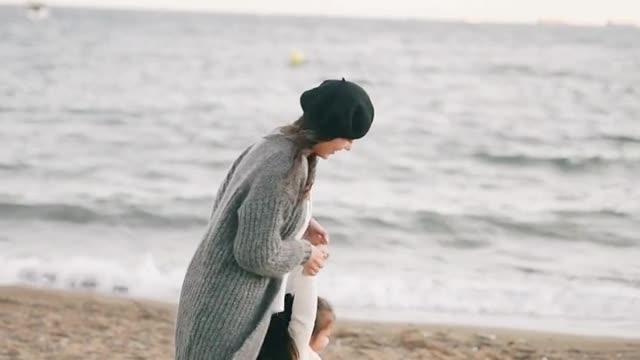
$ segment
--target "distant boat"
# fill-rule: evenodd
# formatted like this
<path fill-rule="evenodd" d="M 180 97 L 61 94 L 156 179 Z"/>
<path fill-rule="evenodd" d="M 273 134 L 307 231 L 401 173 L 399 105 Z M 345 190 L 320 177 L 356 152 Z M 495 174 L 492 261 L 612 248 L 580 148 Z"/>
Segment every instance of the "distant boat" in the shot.
<path fill-rule="evenodd" d="M 30 19 L 35 21 L 44 19 L 49 16 L 49 11 L 45 4 L 41 2 L 32 1 L 27 4 L 27 17 Z"/>
<path fill-rule="evenodd" d="M 539 19 L 537 22 L 538 25 L 545 26 L 570 26 L 571 24 L 561 19 L 543 18 L 545 19 Z"/>
<path fill-rule="evenodd" d="M 639 26 L 638 25 L 631 21 L 620 21 L 609 20 L 606 24 L 607 27 L 620 28 L 636 28 Z"/>

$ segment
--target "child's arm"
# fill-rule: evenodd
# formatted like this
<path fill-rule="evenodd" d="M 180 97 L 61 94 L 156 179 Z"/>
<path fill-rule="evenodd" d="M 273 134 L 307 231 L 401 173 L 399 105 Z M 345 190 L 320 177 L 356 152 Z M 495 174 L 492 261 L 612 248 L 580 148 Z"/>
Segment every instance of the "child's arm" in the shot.
<path fill-rule="evenodd" d="M 299 267 L 294 269 L 289 278 L 289 284 L 294 293 L 294 299 L 292 307 L 292 314 L 289 329 L 290 334 L 295 343 L 297 349 L 301 360 L 316 359 L 320 359 L 319 356 L 309 347 L 315 323 L 317 308 L 317 297 L 316 280 L 315 276 L 308 276 L 303 274 L 303 269 Z"/>

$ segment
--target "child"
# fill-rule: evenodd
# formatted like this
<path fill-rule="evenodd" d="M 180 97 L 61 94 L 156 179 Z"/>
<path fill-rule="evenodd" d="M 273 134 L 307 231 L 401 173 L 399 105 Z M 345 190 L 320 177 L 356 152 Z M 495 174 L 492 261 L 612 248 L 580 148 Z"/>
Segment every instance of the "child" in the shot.
<path fill-rule="evenodd" d="M 316 283 L 316 277 L 303 273 L 302 267 L 298 267 L 289 275 L 289 287 L 295 294 L 288 293 L 285 298 L 285 310 L 272 316 L 267 334 L 257 360 L 320 360 L 318 353 L 323 351 L 330 342 L 330 338 L 336 318 L 332 308 L 327 301 L 317 296 Z"/>

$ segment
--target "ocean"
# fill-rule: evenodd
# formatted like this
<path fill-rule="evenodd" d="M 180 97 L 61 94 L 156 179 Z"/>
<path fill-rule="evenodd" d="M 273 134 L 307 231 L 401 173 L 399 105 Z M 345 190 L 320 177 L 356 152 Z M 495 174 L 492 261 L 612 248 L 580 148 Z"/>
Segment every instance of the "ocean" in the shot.
<path fill-rule="evenodd" d="M 338 317 L 384 321 L 421 321 L 502 326 L 573 333 L 640 337 L 640 29 L 629 27 L 580 27 L 541 25 L 475 24 L 448 22 L 72 9 L 52 8 L 48 18 L 31 21 L 22 8 L 0 6 L 0 284 L 86 290 L 176 303 L 186 266 L 203 235 L 215 193 L 232 161 L 243 149 L 277 127 L 298 119 L 300 93 L 327 78 L 343 78 L 360 83 L 370 94 L 377 109 L 372 131 L 349 151 L 319 164 L 314 194 L 314 213 L 331 234 L 332 259 L 319 280 L 319 292 L 336 306 Z M 307 63 L 292 67 L 289 62 L 293 50 L 304 54 Z"/>

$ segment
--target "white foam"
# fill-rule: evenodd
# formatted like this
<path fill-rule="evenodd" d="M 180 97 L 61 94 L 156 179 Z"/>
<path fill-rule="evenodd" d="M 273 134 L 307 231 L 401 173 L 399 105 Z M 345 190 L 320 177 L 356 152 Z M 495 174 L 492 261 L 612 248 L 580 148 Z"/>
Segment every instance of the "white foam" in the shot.
<path fill-rule="evenodd" d="M 490 274 L 457 273 L 453 271 L 437 274 L 427 274 L 416 271 L 400 272 L 382 268 L 364 270 L 342 269 L 334 267 L 326 270 L 321 276 L 319 293 L 332 301 L 337 308 L 344 309 L 357 318 L 380 320 L 444 322 L 501 326 L 559 331 L 579 334 L 640 336 L 640 289 L 618 283 L 589 280 L 569 279 L 544 275 Z"/>
<path fill-rule="evenodd" d="M 334 268 L 327 270 L 321 283 L 321 293 L 328 293 L 335 302 L 351 306 L 366 308 L 382 308 L 404 310 L 413 309 L 437 312 L 480 314 L 547 316 L 554 317 L 623 319 L 629 317 L 640 318 L 640 289 L 620 284 L 579 280 L 570 280 L 542 275 L 486 274 L 451 273 L 443 274 L 426 274 L 415 271 L 401 272 L 370 269 L 364 272 L 342 271 Z"/>
<path fill-rule="evenodd" d="M 185 269 L 164 269 L 158 266 L 151 255 L 143 255 L 137 264 L 124 264 L 112 259 L 99 259 L 87 257 L 74 257 L 67 259 L 60 258 L 47 260 L 36 257 L 0 259 L 0 284 L 15 284 L 66 289 L 80 289 L 167 301 L 175 301 L 178 297 L 180 286 Z"/>
<path fill-rule="evenodd" d="M 403 270 L 360 264 L 346 268 L 336 264 L 321 274 L 319 281 L 319 293 L 330 300 L 336 308 L 348 313 L 340 316 L 384 320 L 440 321 L 471 324 L 522 327 L 587 334 L 640 336 L 640 289 L 623 284 L 591 280 L 566 279 L 544 275 L 490 274 L 477 274 L 450 270 L 426 274 L 413 270 Z M 89 290 L 173 302 L 177 302 L 185 269 L 159 265 L 151 254 L 137 257 L 138 263 L 126 263 L 122 261 L 84 257 L 45 259 L 35 257 L 19 258 L 0 258 L 0 284 L 21 284 L 30 286 Z"/>

